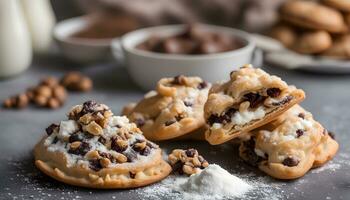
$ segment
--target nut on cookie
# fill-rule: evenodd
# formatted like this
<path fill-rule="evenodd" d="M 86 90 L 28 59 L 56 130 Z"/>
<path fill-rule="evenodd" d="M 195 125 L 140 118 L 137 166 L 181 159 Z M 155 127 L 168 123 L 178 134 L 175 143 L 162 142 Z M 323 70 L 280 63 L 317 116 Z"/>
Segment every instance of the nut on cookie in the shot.
<path fill-rule="evenodd" d="M 34 153 L 36 166 L 43 172 L 53 178 L 68 184 L 93 188 L 130 188 L 144 186 L 161 180 L 167 176 L 171 171 L 170 165 L 162 159 L 161 150 L 157 145 L 147 140 L 139 129 L 125 117 L 115 116 L 106 105 L 97 103 L 94 101 L 88 101 L 80 105 L 74 106 L 67 115 L 69 120 L 64 120 L 57 124 L 53 123 L 46 130 L 47 135 L 35 146 Z"/>

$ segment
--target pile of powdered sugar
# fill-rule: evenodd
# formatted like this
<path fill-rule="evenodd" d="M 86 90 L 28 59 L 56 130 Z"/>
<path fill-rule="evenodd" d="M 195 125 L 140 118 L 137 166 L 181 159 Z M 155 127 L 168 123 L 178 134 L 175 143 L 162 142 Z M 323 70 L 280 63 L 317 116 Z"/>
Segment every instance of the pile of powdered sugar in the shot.
<path fill-rule="evenodd" d="M 240 178 L 231 174 L 224 169 L 219 166 L 220 165 L 212 164 L 205 169 L 199 173 L 191 176 L 189 178 L 185 177 L 177 177 L 173 176 L 163 181 L 159 187 L 151 189 L 147 189 L 143 192 L 145 196 L 157 198 L 162 199 L 162 197 L 185 199 L 216 199 L 240 197 L 253 188 L 253 186 L 248 183 Z"/>
<path fill-rule="evenodd" d="M 224 169 L 219 166 L 215 164 L 211 164 L 201 172 L 190 176 L 187 180 L 182 183 L 181 182 L 174 185 L 174 189 L 184 193 L 184 199 L 202 199 L 206 196 L 211 197 L 207 199 L 220 199 L 223 197 L 237 197 L 241 196 L 253 187 L 241 179 L 231 174 Z"/>

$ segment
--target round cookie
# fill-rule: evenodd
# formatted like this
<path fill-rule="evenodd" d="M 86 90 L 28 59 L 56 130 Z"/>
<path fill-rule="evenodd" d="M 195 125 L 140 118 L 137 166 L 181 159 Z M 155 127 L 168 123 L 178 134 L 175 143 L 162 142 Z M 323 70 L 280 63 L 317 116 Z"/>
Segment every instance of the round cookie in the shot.
<path fill-rule="evenodd" d="M 350 1 L 348 0 L 322 0 L 322 4 L 323 3 L 329 6 L 342 11 L 345 12 L 350 12 Z"/>
<path fill-rule="evenodd" d="M 323 30 L 328 31 L 332 33 L 339 33 L 347 31 L 348 29 L 340 12 L 332 8 L 319 4 L 316 2 L 308 1 L 294 0 L 292 1 L 288 1 L 282 5 L 281 9 L 281 13 L 280 15 L 282 19 L 297 26 L 310 29 L 319 30 Z"/>
<path fill-rule="evenodd" d="M 342 35 L 344 36 L 339 36 L 339 37 L 335 39 L 332 46 L 322 53 L 321 55 L 332 58 L 339 59 L 349 59 L 350 57 L 350 35 Z"/>
<path fill-rule="evenodd" d="M 288 48 L 295 44 L 297 38 L 297 34 L 295 30 L 290 26 L 282 24 L 281 24 L 273 27 L 269 33 L 269 36 L 276 39 L 281 42 L 284 46 Z"/>
<path fill-rule="evenodd" d="M 313 54 L 322 52 L 326 50 L 331 47 L 332 43 L 332 39 L 329 33 L 325 31 L 308 31 L 300 34 L 298 38 L 295 43 L 291 46 L 291 49 L 295 50 L 297 52 L 304 54 Z"/>
<path fill-rule="evenodd" d="M 52 124 L 46 129 L 47 135 L 35 146 L 34 153 L 36 166 L 43 172 L 53 178 L 62 182 L 73 185 L 92 188 L 133 188 L 143 186 L 157 182 L 168 176 L 171 171 L 170 165 L 162 159 L 162 151 L 157 145 L 145 139 L 141 132 L 134 123 L 129 123 L 129 120 L 125 117 L 114 116 L 107 106 L 103 104 L 98 104 L 92 101 L 88 101 L 81 105 L 75 106 L 68 114 L 68 120 L 62 121 L 58 124 Z"/>
<path fill-rule="evenodd" d="M 320 144 L 316 147 L 313 153 L 315 154 L 315 160 L 313 164 L 313 168 L 319 167 L 323 165 L 334 157 L 337 152 L 339 145 L 333 137 L 325 128 L 322 136 Z"/>
<path fill-rule="evenodd" d="M 153 141 L 166 140 L 176 138 L 192 132 L 204 126 L 203 107 L 206 101 L 210 85 L 198 77 L 177 76 L 173 78 L 163 78 L 158 82 L 156 91 L 152 91 L 146 94 L 144 98 L 135 105 L 127 105 L 124 109 L 124 114 L 142 130 L 146 138 Z"/>

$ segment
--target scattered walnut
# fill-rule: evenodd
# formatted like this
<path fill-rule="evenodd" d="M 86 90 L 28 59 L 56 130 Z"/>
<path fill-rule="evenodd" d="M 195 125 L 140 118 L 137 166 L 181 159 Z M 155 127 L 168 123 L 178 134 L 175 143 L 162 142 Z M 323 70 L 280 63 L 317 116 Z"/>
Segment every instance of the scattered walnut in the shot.
<path fill-rule="evenodd" d="M 20 94 L 15 96 L 14 96 L 7 99 L 3 102 L 3 107 L 8 108 L 19 108 L 17 109 L 23 108 L 27 106 L 29 102 L 29 98 L 24 94 Z"/>
<path fill-rule="evenodd" d="M 61 82 L 65 85 L 60 85 L 61 83 L 54 77 L 50 76 L 43 78 L 37 86 L 28 88 L 25 93 L 14 96 L 4 100 L 3 107 L 8 108 L 23 108 L 27 106 L 31 102 L 39 107 L 44 107 L 54 109 L 61 107 L 64 103 L 67 97 L 66 87 L 70 89 L 76 88 L 73 90 L 86 91 L 92 89 L 92 81 L 88 77 L 84 76 L 77 72 L 72 72 L 65 75 Z M 74 81 L 74 76 L 79 75 L 77 85 L 79 86 L 72 86 L 70 80 L 73 73 L 73 79 Z M 68 83 L 65 78 L 68 78 Z M 106 123 L 105 121 L 101 123 Z"/>
<path fill-rule="evenodd" d="M 190 175 L 198 172 L 202 169 L 206 168 L 209 164 L 203 157 L 199 155 L 197 150 L 193 149 L 181 150 L 183 149 L 176 149 L 172 151 L 172 152 L 168 157 L 168 159 L 172 167 L 174 172 L 179 172 L 180 174 L 184 173 L 188 175 Z"/>
<path fill-rule="evenodd" d="M 88 91 L 92 89 L 93 85 L 91 79 L 78 72 L 71 72 L 67 74 L 61 79 L 61 84 L 69 90 L 78 91 Z"/>
<path fill-rule="evenodd" d="M 107 168 L 111 163 L 111 161 L 107 158 L 102 158 L 101 160 L 100 158 L 100 163 L 103 168 Z"/>
<path fill-rule="evenodd" d="M 92 121 L 92 122 L 85 126 L 85 130 L 91 134 L 97 136 L 102 134 L 103 132 L 103 131 L 102 127 L 95 122 L 96 121 Z"/>

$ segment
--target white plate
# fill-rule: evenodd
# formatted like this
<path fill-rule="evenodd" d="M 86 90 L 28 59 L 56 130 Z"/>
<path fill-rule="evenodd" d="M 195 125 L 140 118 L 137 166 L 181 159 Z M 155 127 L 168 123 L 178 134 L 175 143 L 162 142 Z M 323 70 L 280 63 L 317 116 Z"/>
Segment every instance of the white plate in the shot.
<path fill-rule="evenodd" d="M 315 72 L 338 74 L 350 73 L 350 60 L 340 60 L 332 59 L 324 57 L 299 54 L 295 52 L 289 50 L 284 47 L 278 41 L 268 37 L 256 34 L 252 34 L 252 37 L 255 42 L 257 47 L 262 49 L 265 53 L 265 57 L 264 59 L 266 63 L 276 66 L 288 69 L 300 69 Z"/>

